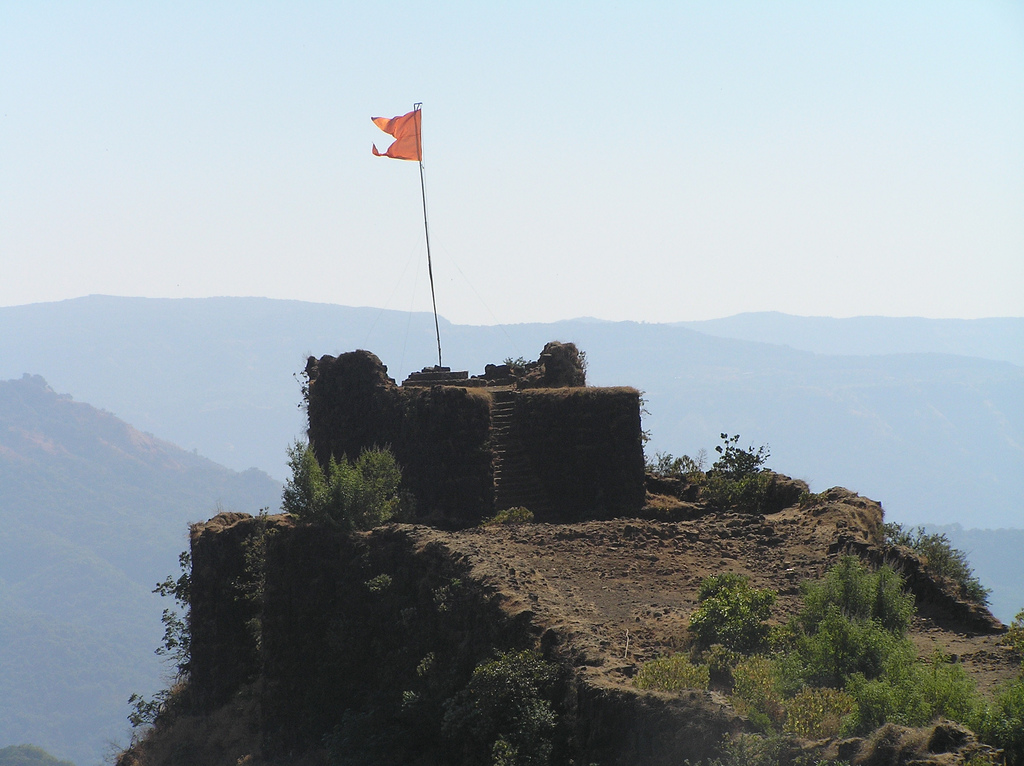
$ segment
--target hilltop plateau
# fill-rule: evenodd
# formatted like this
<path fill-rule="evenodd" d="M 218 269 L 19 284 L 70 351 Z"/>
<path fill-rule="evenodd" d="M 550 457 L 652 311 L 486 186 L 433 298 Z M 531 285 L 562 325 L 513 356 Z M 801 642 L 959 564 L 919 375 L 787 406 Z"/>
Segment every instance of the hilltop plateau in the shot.
<path fill-rule="evenodd" d="M 451 532 L 418 525 L 390 525 L 365 533 L 345 534 L 296 522 L 292 517 L 225 514 L 192 528 L 192 676 L 150 733 L 120 758 L 120 766 L 177 764 L 185 752 L 191 764 L 473 763 L 466 741 L 448 735 L 475 666 L 503 653 L 533 649 L 559 669 L 550 700 L 555 716 L 552 763 L 666 765 L 715 756 L 725 735 L 754 730 L 721 690 L 666 692 L 639 689 L 634 682 L 645 662 L 677 651 L 687 644 L 687 622 L 698 606 L 700 584 L 707 576 L 729 571 L 748 576 L 752 585 L 779 593 L 770 621 L 779 626 L 800 609 L 800 583 L 820 577 L 846 554 L 877 565 L 886 561 L 902 572 L 918 606 L 909 633 L 921 655 L 940 651 L 952 657 L 985 692 L 1016 675 L 1020 660 L 999 640 L 1005 628 L 982 607 L 961 601 L 950 583 L 932 577 L 913 552 L 883 543 L 881 506 L 846 489 L 834 488 L 771 514 L 702 511 L 699 506 L 673 502 L 674 521 L 623 519 L 565 524 L 488 525 Z M 954 764 L 990 752 L 953 723 L 937 729 L 896 728 L 862 739 L 790 740 L 783 759 L 839 757 L 857 764 Z M 256 577 L 245 556 L 255 539 L 266 545 L 259 602 L 239 603 L 238 584 Z M 650 495 L 646 512 L 664 513 L 665 499 Z"/>

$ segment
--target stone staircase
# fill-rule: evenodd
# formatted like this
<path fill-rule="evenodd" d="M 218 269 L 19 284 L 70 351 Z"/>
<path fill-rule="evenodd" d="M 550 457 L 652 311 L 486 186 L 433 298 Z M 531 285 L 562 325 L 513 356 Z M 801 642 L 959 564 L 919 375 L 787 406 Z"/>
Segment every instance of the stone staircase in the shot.
<path fill-rule="evenodd" d="M 528 458 L 523 449 L 513 444 L 509 435 L 517 393 L 511 388 L 491 389 L 492 402 L 491 409 L 491 447 L 493 460 L 495 511 L 521 506 L 530 509 L 538 519 L 550 516 L 551 508 L 546 493 L 534 474 Z"/>

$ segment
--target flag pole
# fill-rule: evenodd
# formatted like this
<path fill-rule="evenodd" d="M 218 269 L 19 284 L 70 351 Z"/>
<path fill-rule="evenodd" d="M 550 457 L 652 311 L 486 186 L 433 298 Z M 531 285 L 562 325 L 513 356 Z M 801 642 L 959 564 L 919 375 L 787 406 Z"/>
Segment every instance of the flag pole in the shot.
<path fill-rule="evenodd" d="M 421 193 L 423 210 L 425 238 L 428 261 L 428 272 L 431 289 L 431 293 L 438 353 L 438 367 L 442 366 L 441 346 L 435 296 L 434 282 L 432 272 L 432 266 L 425 194 L 424 174 L 421 141 L 421 113 L 422 102 L 416 102 L 413 107 L 416 114 L 416 130 L 417 152 L 421 185 Z"/>

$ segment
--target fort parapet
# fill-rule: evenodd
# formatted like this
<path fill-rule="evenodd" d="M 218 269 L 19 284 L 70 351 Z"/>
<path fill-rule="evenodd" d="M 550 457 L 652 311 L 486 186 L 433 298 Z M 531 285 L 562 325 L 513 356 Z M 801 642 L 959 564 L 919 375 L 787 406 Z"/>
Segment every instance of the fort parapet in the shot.
<path fill-rule="evenodd" d="M 402 468 L 404 483 L 415 498 L 418 520 L 445 526 L 475 525 L 498 510 L 519 506 L 529 508 L 538 522 L 569 522 L 634 515 L 646 499 L 638 390 L 631 388 L 586 387 L 575 347 L 570 344 L 548 344 L 536 363 L 487 365 L 482 376 L 431 367 L 397 385 L 378 356 L 363 350 L 317 359 L 310 356 L 306 366 L 309 439 L 319 462 L 326 465 L 331 456 L 355 458 L 364 448 L 389 446 Z"/>

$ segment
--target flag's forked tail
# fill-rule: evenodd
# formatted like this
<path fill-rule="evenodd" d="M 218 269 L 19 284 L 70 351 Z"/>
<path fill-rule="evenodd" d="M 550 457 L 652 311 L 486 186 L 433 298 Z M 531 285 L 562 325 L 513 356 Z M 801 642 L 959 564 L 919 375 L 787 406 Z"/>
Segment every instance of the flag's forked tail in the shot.
<path fill-rule="evenodd" d="M 375 117 L 371 120 L 383 131 L 396 139 L 385 152 L 380 152 L 373 144 L 372 151 L 375 156 L 383 156 L 397 159 L 418 161 L 422 160 L 421 141 L 421 109 L 416 109 L 404 115 L 391 118 Z"/>

